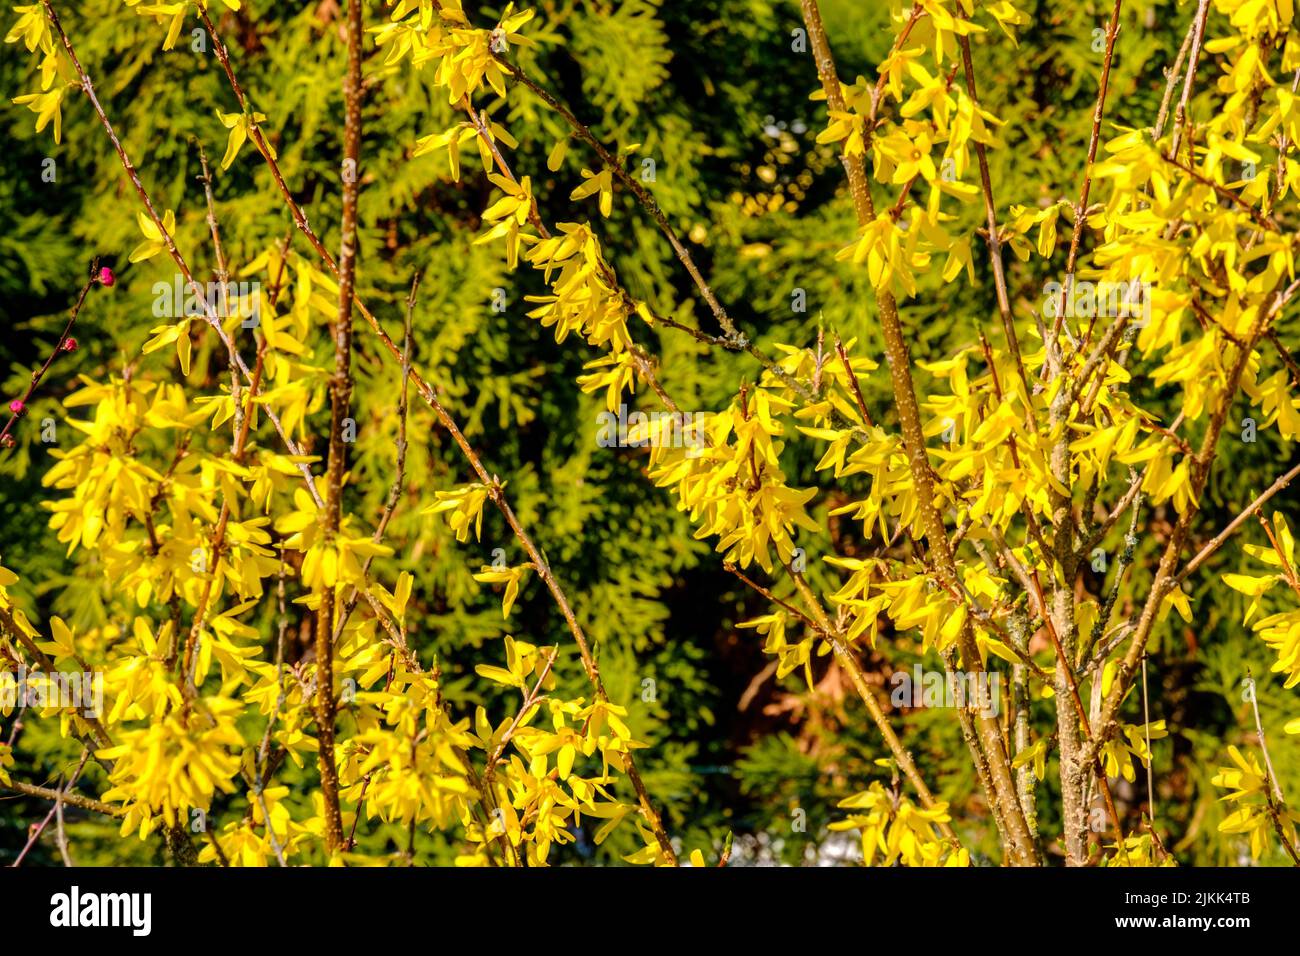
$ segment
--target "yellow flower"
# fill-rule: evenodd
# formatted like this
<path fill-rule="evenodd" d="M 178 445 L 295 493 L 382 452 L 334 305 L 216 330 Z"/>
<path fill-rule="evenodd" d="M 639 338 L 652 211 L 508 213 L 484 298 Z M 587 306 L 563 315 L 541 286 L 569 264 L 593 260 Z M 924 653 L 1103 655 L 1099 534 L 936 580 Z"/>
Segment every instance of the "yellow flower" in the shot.
<path fill-rule="evenodd" d="M 503 618 L 507 618 L 517 598 L 523 575 L 532 568 L 531 563 L 509 568 L 499 569 L 484 565 L 479 572 L 473 575 L 475 580 L 487 584 L 506 584 L 502 606 Z"/>
<path fill-rule="evenodd" d="M 48 21 L 43 6 L 39 3 L 28 5 L 20 5 L 13 7 L 14 12 L 21 15 L 5 37 L 5 43 L 12 43 L 22 39 L 29 52 L 34 52 L 38 47 L 48 54 L 55 50 Z"/>
<path fill-rule="evenodd" d="M 451 512 L 448 522 L 455 535 L 458 542 L 467 542 L 472 525 L 476 541 L 481 539 L 482 512 L 489 493 L 488 486 L 476 483 L 451 491 L 435 491 L 436 503 L 423 509 L 421 514 L 435 514 Z"/>
<path fill-rule="evenodd" d="M 342 584 L 361 586 L 364 582 L 362 559 L 393 554 L 392 548 L 375 542 L 369 535 L 359 535 L 353 532 L 350 516 L 344 519 L 337 533 L 327 536 L 321 522 L 320 510 L 305 488 L 299 487 L 294 490 L 294 511 L 278 519 L 275 524 L 276 530 L 291 535 L 284 541 L 284 547 L 305 552 L 301 570 L 303 583 L 315 592 Z"/>
<path fill-rule="evenodd" d="M 129 261 L 133 263 L 151 258 L 168 248 L 167 238 L 175 233 L 175 213 L 168 208 L 163 217 L 161 230 L 156 222 L 143 211 L 137 213 L 139 227 L 146 240 L 136 246 L 129 255 Z"/>
<path fill-rule="evenodd" d="M 266 115 L 255 111 L 250 115 L 236 113 L 223 113 L 217 109 L 217 116 L 225 127 L 230 130 L 225 153 L 221 162 L 221 169 L 226 171 L 233 162 L 246 139 L 250 137 L 252 126 L 267 120 Z M 270 152 L 270 158 L 275 159 L 277 154 L 268 141 L 267 147 Z"/>
<path fill-rule="evenodd" d="M 11 748 L 8 744 L 0 743 L 0 784 L 8 785 L 11 784 L 11 779 L 5 768 L 14 766 L 15 761 L 13 757 Z"/>
<path fill-rule="evenodd" d="M 191 808 L 208 812 L 215 791 L 234 792 L 233 781 L 239 771 L 238 750 L 244 742 L 235 728 L 235 717 L 242 708 L 238 702 L 208 697 L 187 713 L 176 711 L 142 729 L 118 731 L 116 745 L 98 750 L 98 757 L 115 762 L 110 778 L 112 786 L 102 797 L 107 802 L 118 802 L 141 811 L 135 816 L 128 814 L 121 831 L 123 837 L 138 825 L 142 839 L 154 826 L 153 816 L 160 815 L 169 827 L 187 819 Z"/>
<path fill-rule="evenodd" d="M 475 239 L 475 245 L 499 238 L 506 238 L 507 261 L 511 270 L 516 267 L 521 243 L 525 241 L 535 241 L 535 237 L 521 231 L 521 227 L 527 222 L 532 208 L 531 179 L 526 175 L 516 183 L 503 176 L 489 174 L 489 179 L 507 194 L 488 208 L 483 214 L 484 221 L 494 223 L 493 227 L 487 232 Z"/>
<path fill-rule="evenodd" d="M 593 173 L 584 167 L 580 173 L 585 181 L 571 192 L 570 199 L 579 200 L 587 197 L 595 193 L 599 193 L 599 208 L 602 216 L 608 218 L 612 212 L 612 173 L 606 169 L 602 170 L 598 173 Z"/>
<path fill-rule="evenodd" d="M 14 98 L 13 102 L 18 105 L 25 105 L 37 115 L 35 131 L 39 133 L 52 121 L 54 125 L 54 136 L 56 144 L 61 142 L 61 103 L 66 88 L 60 87 L 46 92 L 26 94 Z"/>

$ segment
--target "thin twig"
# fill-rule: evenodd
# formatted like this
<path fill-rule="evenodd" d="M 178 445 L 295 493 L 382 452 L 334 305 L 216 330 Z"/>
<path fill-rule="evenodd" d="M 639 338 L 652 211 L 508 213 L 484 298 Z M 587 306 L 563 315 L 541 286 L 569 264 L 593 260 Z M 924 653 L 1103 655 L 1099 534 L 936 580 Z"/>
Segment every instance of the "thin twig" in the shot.
<path fill-rule="evenodd" d="M 0 433 L 0 452 L 13 446 L 11 431 L 14 425 L 25 412 L 27 406 L 47 372 L 59 355 L 67 351 L 68 337 L 76 321 L 91 287 L 99 282 L 98 258 L 91 263 L 91 276 L 82 288 L 72 309 L 67 323 L 50 353 L 41 367 L 33 372 L 27 388 L 22 396 L 18 400 L 18 410 L 14 409 L 13 403 L 9 404 L 11 414 Z"/>
<path fill-rule="evenodd" d="M 66 839 L 62 834 L 62 807 L 65 802 L 69 802 L 69 792 L 79 777 L 90 755 L 89 747 L 83 749 L 78 766 L 65 784 L 56 791 L 52 791 L 55 804 L 40 824 L 33 827 L 27 842 L 12 864 L 12 868 L 19 867 L 50 822 L 57 816 L 59 821 L 60 849 L 66 862 Z M 29 788 L 29 792 L 45 788 Z"/>
<path fill-rule="evenodd" d="M 0 789 L 5 789 L 28 796 L 49 800 L 60 800 L 67 805 L 113 817 L 121 816 L 125 813 L 124 809 L 79 794 L 28 784 L 18 781 L 12 781 L 8 784 L 0 784 Z"/>
<path fill-rule="evenodd" d="M 1266 808 L 1275 830 L 1285 850 L 1297 866 L 1300 866 L 1300 856 L 1288 835 L 1282 821 L 1282 815 L 1285 804 L 1285 799 L 1272 764 L 1257 702 L 1257 688 L 1254 680 L 1248 671 L 1247 682 L 1249 699 L 1252 707 L 1257 736 L 1264 759 L 1266 776 L 1265 787 Z"/>

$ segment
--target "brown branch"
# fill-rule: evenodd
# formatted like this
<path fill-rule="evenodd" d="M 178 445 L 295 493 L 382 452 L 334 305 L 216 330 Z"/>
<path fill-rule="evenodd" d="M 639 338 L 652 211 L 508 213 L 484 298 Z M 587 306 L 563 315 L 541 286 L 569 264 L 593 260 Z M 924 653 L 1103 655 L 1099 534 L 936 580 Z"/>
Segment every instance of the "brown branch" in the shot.
<path fill-rule="evenodd" d="M 490 473 L 453 418 L 438 398 L 436 392 L 404 358 L 403 354 L 353 290 L 353 307 L 366 321 L 391 357 L 409 370 L 408 377 L 455 442 L 481 482 L 489 488 L 489 496 L 523 547 L 557 605 L 579 649 L 588 677 L 601 700 L 609 700 L 585 635 L 568 600 L 541 551 L 520 523 L 503 492 L 498 478 Z M 288 188 L 278 164 L 271 155 L 259 126 L 250 120 L 249 133 L 267 164 L 297 227 L 329 270 L 338 276 L 338 265 L 309 224 L 299 205 Z M 659 814 L 654 808 L 632 755 L 626 754 L 625 759 L 629 779 L 638 795 L 643 813 L 650 824 L 662 852 L 675 866 L 676 856 Z M 213 40 L 215 52 L 242 110 L 251 114 L 247 97 L 231 66 L 227 49 L 205 9 L 199 8 L 199 14 Z M 376 601 L 367 593 L 366 598 L 383 620 L 385 616 Z"/>
<path fill-rule="evenodd" d="M 842 343 L 837 333 L 835 337 L 835 346 L 836 352 L 846 373 L 858 410 L 866 424 L 870 427 L 874 427 L 875 423 L 869 411 L 863 395 L 858 377 L 852 366 Z"/>
<path fill-rule="evenodd" d="M 26 406 L 55 360 L 59 355 L 76 347 L 75 343 L 69 336 L 91 287 L 101 281 L 98 266 L 99 259 L 95 258 L 91 265 L 91 276 L 82 288 L 71 310 L 69 319 L 53 348 L 41 367 L 33 372 L 28 386 L 21 398 L 17 399 L 17 410 L 12 401 L 9 405 L 11 414 L 0 434 L 0 451 L 14 446 L 14 441 L 11 434 L 12 427 L 26 411 Z"/>
<path fill-rule="evenodd" d="M 526 694 L 522 703 L 501 739 L 491 753 L 486 763 L 484 777 L 486 784 L 490 787 L 493 779 L 496 765 L 502 757 L 510 741 L 533 709 L 538 704 L 545 682 L 550 674 L 559 652 L 558 645 L 551 648 L 544 665 L 533 686 Z"/>
<path fill-rule="evenodd" d="M 1238 194 L 1230 190 L 1189 166 L 1172 157 L 1164 156 L 1164 161 L 1184 172 L 1201 184 L 1210 187 L 1220 197 L 1234 204 L 1248 214 L 1262 230 L 1278 232 L 1279 228 L 1275 222 L 1245 200 Z"/>
<path fill-rule="evenodd" d="M 958 580 L 956 560 L 937 503 L 933 473 L 927 457 L 917 399 L 912 378 L 908 346 L 902 329 L 895 299 L 888 289 L 877 289 L 875 294 L 895 399 L 926 538 L 941 578 L 947 583 Z M 1034 841 L 1021 808 L 999 726 L 993 718 L 980 714 L 976 720 L 979 739 L 995 786 L 995 798 L 1006 810 L 1012 861 L 1022 866 L 1038 863 Z M 831 111 L 845 110 L 841 86 L 816 0 L 801 0 L 801 6 L 823 90 Z M 876 219 L 863 159 L 843 154 L 842 158 L 860 227 Z M 958 639 L 963 664 L 974 672 L 983 670 L 972 626 L 968 617 L 963 623 Z"/>
<path fill-rule="evenodd" d="M 1183 87 L 1175 113 L 1175 127 L 1170 150 L 1167 155 L 1172 158 L 1177 158 L 1187 122 L 1187 110 L 1194 84 L 1200 56 L 1206 21 L 1209 10 L 1209 0 L 1199 0 L 1197 12 L 1192 25 L 1192 43 L 1189 68 L 1185 77 Z"/>
<path fill-rule="evenodd" d="M 1052 620 L 1052 616 L 1048 613 L 1042 588 L 1036 569 L 1031 572 L 1031 581 L 1034 586 L 1034 592 L 1040 608 L 1043 624 L 1052 642 L 1056 654 L 1058 674 L 1064 674 L 1086 741 L 1092 737 L 1086 710 L 1082 701 L 1072 663 L 1063 646 Z M 1118 844 L 1123 844 L 1123 831 L 1100 756 L 1096 758 L 1097 764 L 1096 771 L 1106 807 L 1114 827 Z"/>
<path fill-rule="evenodd" d="M 1290 375 L 1293 384 L 1300 389 L 1300 365 L 1283 343 L 1275 330 L 1270 329 L 1264 336 L 1274 347 Z"/>
<path fill-rule="evenodd" d="M 1023 361 L 1010 304 L 1001 243 L 998 230 L 996 209 L 985 144 L 977 140 L 974 144 L 980 172 L 982 194 L 984 199 L 987 231 L 985 236 L 993 275 L 998 308 L 1008 349 L 1025 390 L 1026 400 L 1030 399 L 1033 393 Z M 969 37 L 963 34 L 959 38 L 966 89 L 975 109 L 980 109 Z M 1026 414 L 1032 414 L 1027 407 Z"/>
<path fill-rule="evenodd" d="M 335 364 L 330 384 L 331 421 L 329 438 L 325 522 L 326 547 L 331 546 L 339 531 L 346 456 L 342 433 L 351 397 L 352 303 L 355 286 L 362 86 L 361 82 L 362 0 L 348 0 L 347 71 L 344 86 L 345 111 L 342 218 L 339 262 L 339 308 L 333 331 Z M 321 594 L 315 637 L 317 683 L 316 692 L 316 711 L 319 739 L 319 761 L 324 804 L 326 848 L 332 854 L 343 847 L 338 774 L 334 753 L 336 709 L 333 686 L 334 632 L 336 587 L 330 584 Z"/>
<path fill-rule="evenodd" d="M 627 169 L 625 165 L 556 97 L 526 74 L 522 68 L 506 59 L 499 52 L 492 52 L 496 62 L 507 72 L 536 95 L 574 130 L 575 135 L 595 152 L 606 169 L 626 187 L 650 216 L 671 245 L 678 259 L 686 270 L 726 336 L 733 343 L 743 344 L 747 339 L 738 330 L 654 197 Z"/>
<path fill-rule="evenodd" d="M 1269 487 L 1233 518 L 1223 530 L 1203 546 L 1200 550 L 1174 578 L 1174 586 L 1179 586 L 1210 557 L 1252 516 L 1266 503 L 1279 492 L 1287 488 L 1300 474 L 1299 463 L 1274 481 Z"/>
<path fill-rule="evenodd" d="M 8 784 L 0 784 L 0 788 L 32 797 L 61 802 L 67 805 L 109 816 L 121 816 L 125 811 L 121 808 L 75 793 L 27 784 L 19 781 L 12 781 Z"/>
<path fill-rule="evenodd" d="M 1297 597 L 1300 597 L 1300 582 L 1284 548 L 1278 540 L 1273 528 L 1262 515 L 1257 515 L 1258 520 L 1266 535 L 1276 555 L 1283 570 L 1285 580 Z"/>
<path fill-rule="evenodd" d="M 806 626 L 820 632 L 824 629 L 807 614 L 788 602 L 777 597 L 771 590 L 756 582 L 739 570 L 733 563 L 725 562 L 722 568 L 730 573 L 769 602 L 780 607 L 797 618 Z"/>
<path fill-rule="evenodd" d="M 1165 70 L 1166 84 L 1153 132 L 1154 138 L 1158 140 L 1162 136 L 1172 98 L 1182 67 L 1192 43 L 1197 27 L 1195 17 L 1189 25 L 1172 67 Z"/>
<path fill-rule="evenodd" d="M 1285 798 L 1273 768 L 1259 711 L 1257 697 L 1257 688 L 1253 679 L 1248 673 L 1247 679 L 1250 684 L 1250 698 L 1257 735 L 1265 763 L 1265 784 L 1264 791 L 1267 812 L 1278 836 L 1285 850 L 1296 866 L 1300 866 L 1300 856 L 1288 835 L 1282 821 L 1285 804 Z M 1285 555 L 1279 549 L 1278 553 L 1285 563 Z"/>
<path fill-rule="evenodd" d="M 158 230 L 168 252 L 186 281 L 188 289 L 196 298 L 203 308 L 202 318 L 211 326 L 228 350 L 232 350 L 231 342 L 200 286 L 196 282 L 186 261 L 177 248 L 173 237 L 166 228 L 141 180 L 134 165 L 126 153 L 98 98 L 89 75 L 82 66 L 70 39 L 64 30 L 50 0 L 40 0 L 50 23 L 64 45 L 82 88 L 111 141 L 115 152 L 135 191 L 145 207 L 150 219 Z M 292 456 L 301 456 L 302 452 L 285 431 L 278 415 L 268 407 L 265 412 Z M 315 485 L 314 477 L 305 462 L 297 464 L 318 506 L 323 504 Z M 236 348 L 233 353 L 237 365 L 246 381 L 252 382 L 252 374 Z"/>
<path fill-rule="evenodd" d="M 55 792 L 54 805 L 40 824 L 32 828 L 26 844 L 13 863 L 11 868 L 18 868 L 53 818 L 58 818 L 58 835 L 57 844 L 66 862 L 67 858 L 66 837 L 63 831 L 63 823 L 62 808 L 69 792 L 80 776 L 90 754 L 89 747 L 83 749 L 77 768 L 62 787 Z"/>
<path fill-rule="evenodd" d="M 220 236 L 218 221 L 216 216 L 211 173 L 203 145 L 200 141 L 198 145 L 202 174 L 199 180 L 203 183 L 207 210 L 207 220 L 213 242 L 215 261 L 215 271 L 221 303 L 220 301 L 219 315 L 227 314 L 229 292 L 228 288 L 229 272 Z M 234 409 L 234 428 L 236 435 L 242 430 L 242 422 L 244 411 L 240 404 L 240 388 L 239 377 L 233 351 L 233 340 L 227 343 L 230 357 L 229 368 L 232 402 Z"/>
<path fill-rule="evenodd" d="M 1094 759 L 1100 747 L 1116 730 L 1118 710 L 1134 676 L 1163 598 L 1171 588 L 1176 587 L 1191 569 L 1191 565 L 1177 578 L 1174 572 L 1216 457 L 1218 439 L 1255 344 L 1267 329 L 1269 323 L 1285 299 L 1286 292 L 1278 291 L 1270 309 L 1261 310 L 1248 332 L 1244 344 L 1232 366 L 1198 452 L 1193 456 L 1189 479 L 1191 498 L 1186 510 L 1180 516 L 1163 554 L 1125 656 L 1120 664 L 1096 725 L 1097 730 L 1087 747 L 1089 762 Z M 1279 485 L 1286 486 L 1282 478 L 1266 494 L 1271 495 Z M 1238 515 L 1224 536 L 1244 518 Z M 1248 511 L 1258 506 L 1258 500 Z"/>
<path fill-rule="evenodd" d="M 1050 354 L 1058 349 L 1055 338 L 1062 326 L 1065 313 L 1065 304 L 1072 287 L 1092 182 L 1093 170 L 1099 139 L 1113 58 L 1113 48 L 1119 28 L 1119 17 L 1123 0 L 1115 0 L 1110 21 L 1106 33 L 1106 44 L 1098 93 L 1093 115 L 1093 119 L 1079 200 L 1074 207 L 1073 229 L 1066 265 L 1066 280 L 1063 284 L 1052 335 L 1046 343 Z"/>
<path fill-rule="evenodd" d="M 889 721 L 873 687 L 866 680 L 861 665 L 851 651 L 839 630 L 835 628 L 825 610 L 803 578 L 786 565 L 786 569 L 804 601 L 816 619 L 793 605 L 779 598 L 769 589 L 754 581 L 730 563 L 725 563 L 724 568 L 766 600 L 782 608 L 800 620 L 803 624 L 824 637 L 831 645 L 840 664 L 848 674 L 871 719 L 880 731 L 897 764 L 917 792 L 923 806 L 930 810 L 936 803 L 934 796 Z M 959 846 L 955 833 L 948 824 L 943 824 L 940 828 L 954 846 Z"/>
<path fill-rule="evenodd" d="M 410 369 L 414 354 L 412 323 L 421 274 L 418 270 L 414 276 L 406 302 L 404 325 L 402 379 L 397 410 L 398 424 L 398 434 L 395 444 L 396 451 L 395 472 L 380 519 L 372 535 L 372 541 L 377 544 L 382 541 L 404 491 L 408 445 L 407 433 Z M 354 586 L 344 606 L 334 630 L 334 641 L 339 640 L 359 600 L 360 588 Z M 374 559 L 373 555 L 368 555 L 362 565 L 362 576 L 367 575 Z M 405 641 L 399 641 L 402 649 L 406 648 Z"/>
<path fill-rule="evenodd" d="M 861 665 L 842 634 L 833 624 L 815 594 L 800 574 L 787 566 L 788 573 L 806 606 L 815 618 L 816 628 L 830 644 L 837 660 L 849 675 L 856 691 L 866 707 L 873 722 L 880 731 L 896 763 L 917 792 L 922 803 L 927 808 L 932 808 L 937 802 L 909 753 L 896 734 L 888 720 L 872 686 L 868 683 Z M 954 848 L 959 848 L 960 844 L 950 824 L 939 824 L 941 832 Z"/>

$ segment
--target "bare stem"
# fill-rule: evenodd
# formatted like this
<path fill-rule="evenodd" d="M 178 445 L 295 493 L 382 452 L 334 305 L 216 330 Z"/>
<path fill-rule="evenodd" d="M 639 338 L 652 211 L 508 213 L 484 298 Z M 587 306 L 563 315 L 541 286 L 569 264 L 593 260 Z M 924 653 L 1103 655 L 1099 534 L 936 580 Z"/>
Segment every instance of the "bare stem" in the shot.
<path fill-rule="evenodd" d="M 339 308 L 332 330 L 335 349 L 334 372 L 330 382 L 331 417 L 326 485 L 325 534 L 328 547 L 339 532 L 346 458 L 343 431 L 351 397 L 352 303 L 355 286 L 362 84 L 361 80 L 362 0 L 348 0 L 347 69 L 344 85 L 345 113 L 341 239 L 339 259 Z M 338 774 L 334 756 L 336 705 L 333 688 L 333 666 L 336 587 L 330 585 L 322 593 L 317 618 L 315 642 L 317 678 L 316 706 L 319 740 L 319 760 L 323 794 L 327 851 L 333 853 L 343 847 Z"/>
<path fill-rule="evenodd" d="M 25 407 L 38 388 L 45 375 L 57 357 L 66 350 L 66 343 L 91 287 L 98 282 L 98 258 L 91 263 L 91 277 L 83 286 L 74 305 L 71 310 L 69 318 L 57 342 L 40 368 L 33 372 L 28 387 L 19 400 L 22 411 L 11 411 L 10 417 L 0 432 L 0 452 L 12 445 L 11 431 L 14 425 L 25 411 Z"/>

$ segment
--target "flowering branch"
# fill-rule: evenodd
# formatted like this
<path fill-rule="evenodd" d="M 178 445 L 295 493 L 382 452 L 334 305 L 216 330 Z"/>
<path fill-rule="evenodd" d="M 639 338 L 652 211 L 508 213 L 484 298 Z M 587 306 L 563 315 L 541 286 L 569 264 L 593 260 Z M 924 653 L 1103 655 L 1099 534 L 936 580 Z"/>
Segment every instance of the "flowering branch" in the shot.
<path fill-rule="evenodd" d="M 405 368 L 418 393 L 450 434 L 481 483 L 487 487 L 488 495 L 527 554 L 540 579 L 551 594 L 580 652 L 588 678 L 601 701 L 609 699 L 585 634 L 566 595 L 541 551 L 516 516 L 505 495 L 499 478 L 488 470 L 434 390 L 410 363 L 353 289 L 352 300 L 354 308 L 366 321 L 392 359 Z M 339 265 L 317 236 L 288 188 L 278 164 L 268 147 L 258 124 L 249 119 L 249 134 L 268 166 L 295 223 L 327 268 L 337 277 L 341 277 Z M 637 794 L 644 814 L 665 857 L 675 866 L 676 856 L 659 814 L 654 808 L 632 755 L 624 755 L 628 777 Z M 199 7 L 199 14 L 213 40 L 215 52 L 241 108 L 251 115 L 247 97 L 231 66 L 228 50 L 205 8 Z"/>
<path fill-rule="evenodd" d="M 958 579 L 954 554 L 936 502 L 933 473 L 927 457 L 919 409 L 912 377 L 909 352 L 893 294 L 888 289 L 877 289 L 876 298 L 894 396 L 927 541 L 943 582 L 950 583 Z M 997 720 L 982 714 L 976 718 L 978 737 L 995 789 L 991 796 L 1006 814 L 1005 825 L 1013 862 L 1020 865 L 1036 865 L 1037 851 L 1018 797 Z M 801 8 L 829 109 L 843 113 L 845 106 L 835 65 L 816 0 L 801 0 Z M 875 220 L 875 209 L 862 159 L 845 153 L 843 161 L 859 223 L 862 227 Z M 973 672 L 983 672 L 972 626 L 966 618 L 958 638 L 963 664 Z"/>

